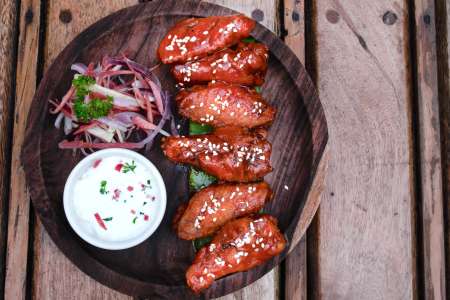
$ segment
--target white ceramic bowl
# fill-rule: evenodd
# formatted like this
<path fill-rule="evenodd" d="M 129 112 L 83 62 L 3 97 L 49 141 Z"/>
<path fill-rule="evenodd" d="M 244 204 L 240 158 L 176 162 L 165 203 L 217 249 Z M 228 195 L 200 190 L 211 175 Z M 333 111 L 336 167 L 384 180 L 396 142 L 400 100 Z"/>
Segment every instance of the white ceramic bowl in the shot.
<path fill-rule="evenodd" d="M 111 250 L 118 250 L 132 247 L 141 243 L 151 236 L 155 232 L 162 220 L 165 212 L 167 199 L 165 185 L 161 175 L 157 168 L 147 159 L 138 153 L 130 150 L 115 148 L 112 148 L 98 151 L 86 157 L 77 164 L 70 174 L 65 184 L 63 200 L 64 208 L 66 216 L 73 230 L 84 240 L 90 244 L 100 248 Z M 152 175 L 154 180 L 153 185 L 158 187 L 158 202 L 156 211 L 149 220 L 144 232 L 135 237 L 118 241 L 112 241 L 103 239 L 93 232 L 86 229 L 80 222 L 84 222 L 76 215 L 74 204 L 74 187 L 76 183 L 80 178 L 97 160 L 113 156 L 117 156 L 134 160 L 139 164 L 145 167 Z"/>

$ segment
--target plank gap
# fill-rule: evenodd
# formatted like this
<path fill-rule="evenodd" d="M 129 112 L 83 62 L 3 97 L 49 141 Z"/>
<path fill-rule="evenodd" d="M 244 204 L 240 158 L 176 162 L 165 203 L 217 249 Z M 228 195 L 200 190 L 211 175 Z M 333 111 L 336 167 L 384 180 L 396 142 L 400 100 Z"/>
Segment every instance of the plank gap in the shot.
<path fill-rule="evenodd" d="M 450 100 L 450 83 L 449 79 L 450 55 L 449 43 L 450 25 L 450 3 L 447 1 L 435 1 L 436 9 L 436 31 L 437 39 L 438 83 L 439 104 L 440 112 L 441 148 L 442 170 L 443 194 L 444 230 L 445 241 L 444 241 L 446 269 L 447 287 L 447 294 L 449 293 L 450 263 L 450 202 L 447 200 L 450 199 Z"/>
<path fill-rule="evenodd" d="M 411 134 L 413 169 L 412 175 L 414 184 L 413 199 L 415 202 L 412 206 L 416 210 L 413 219 L 415 222 L 413 229 L 415 233 L 415 242 L 412 247 L 416 252 L 412 255 L 415 256 L 416 274 L 415 280 L 416 290 L 416 298 L 424 299 L 424 282 L 423 253 L 423 241 L 422 228 L 423 224 L 422 219 L 422 202 L 420 196 L 422 192 L 421 181 L 420 148 L 419 126 L 418 89 L 418 78 L 416 36 L 415 5 L 414 1 L 409 1 L 408 10 L 408 22 L 409 42 L 409 50 L 411 85 L 410 83 L 411 130 Z"/>
<path fill-rule="evenodd" d="M 286 299 L 286 291 L 285 293 L 286 285 L 286 278 L 288 275 L 286 274 L 287 268 L 286 269 L 286 264 L 287 256 L 279 265 L 279 280 L 278 284 L 279 284 L 278 288 L 279 292 L 278 299 L 281 300 Z M 285 21 L 284 15 L 285 13 L 284 9 L 285 9 L 284 1 L 279 1 L 278 10 L 278 16 L 277 16 L 279 27 L 279 35 L 278 35 L 281 40 L 285 41 L 286 31 L 285 25 L 284 21 Z"/>
<path fill-rule="evenodd" d="M 25 295 L 26 299 L 33 299 L 34 290 L 34 282 L 35 258 L 34 260 L 35 252 L 35 230 L 38 220 L 32 203 L 30 198 L 29 213 L 29 231 L 27 261 L 26 288 Z M 45 54 L 46 32 L 48 14 L 47 16 L 48 1 L 42 0 L 40 3 L 39 28 L 38 46 L 37 53 L 36 78 L 35 87 L 36 91 L 45 73 Z"/>
<path fill-rule="evenodd" d="M 306 286 L 307 290 L 305 294 L 307 299 L 319 299 L 320 284 L 319 251 L 319 228 L 320 222 L 319 218 L 320 210 L 320 205 L 306 233 L 306 252 L 307 257 L 306 268 Z M 304 4 L 305 34 L 305 67 L 315 85 L 318 86 L 318 71 L 317 48 L 317 41 L 316 37 L 317 31 L 317 25 L 316 21 L 317 15 L 317 11 L 316 2 L 313 0 L 305 0 Z"/>

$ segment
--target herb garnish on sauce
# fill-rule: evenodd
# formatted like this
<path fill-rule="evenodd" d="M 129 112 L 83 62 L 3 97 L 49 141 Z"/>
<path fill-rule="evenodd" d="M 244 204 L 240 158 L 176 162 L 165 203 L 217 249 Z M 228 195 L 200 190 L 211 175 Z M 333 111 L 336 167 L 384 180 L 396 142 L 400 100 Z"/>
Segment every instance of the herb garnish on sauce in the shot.
<path fill-rule="evenodd" d="M 135 168 L 137 167 L 134 160 L 133 160 L 131 164 L 127 163 L 124 164 L 122 168 L 122 172 L 125 173 L 129 173 L 127 172 L 132 171 L 134 173 Z"/>

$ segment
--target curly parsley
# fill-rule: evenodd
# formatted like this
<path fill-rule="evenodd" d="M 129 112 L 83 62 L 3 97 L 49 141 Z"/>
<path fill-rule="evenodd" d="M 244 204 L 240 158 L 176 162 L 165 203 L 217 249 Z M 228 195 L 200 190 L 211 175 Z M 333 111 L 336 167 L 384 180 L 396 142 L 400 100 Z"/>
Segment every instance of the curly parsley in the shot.
<path fill-rule="evenodd" d="M 102 117 L 108 115 L 113 107 L 113 99 L 111 96 L 107 96 L 106 99 L 102 99 L 96 98 L 92 99 L 86 104 L 84 100 L 85 96 L 89 94 L 91 86 L 95 85 L 95 79 L 87 76 L 82 75 L 78 75 L 72 80 L 72 84 L 76 89 L 76 96 L 73 107 L 75 115 L 79 121 L 84 122 L 89 122 L 90 120 Z"/>

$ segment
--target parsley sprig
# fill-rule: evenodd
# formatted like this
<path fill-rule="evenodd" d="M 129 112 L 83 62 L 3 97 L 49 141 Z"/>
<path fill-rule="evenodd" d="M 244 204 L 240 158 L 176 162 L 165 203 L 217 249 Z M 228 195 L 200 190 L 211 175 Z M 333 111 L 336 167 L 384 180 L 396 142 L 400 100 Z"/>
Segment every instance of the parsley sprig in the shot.
<path fill-rule="evenodd" d="M 82 75 L 78 75 L 72 80 L 72 84 L 76 90 L 76 95 L 73 106 L 74 112 L 78 120 L 82 122 L 89 122 L 90 120 L 102 117 L 108 115 L 111 110 L 113 106 L 113 99 L 111 96 L 107 96 L 106 99 L 93 98 L 87 103 L 85 103 L 84 99 L 86 95 L 88 95 L 91 90 L 91 87 L 95 85 L 95 79 L 91 77 Z"/>

